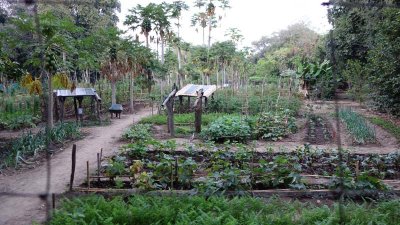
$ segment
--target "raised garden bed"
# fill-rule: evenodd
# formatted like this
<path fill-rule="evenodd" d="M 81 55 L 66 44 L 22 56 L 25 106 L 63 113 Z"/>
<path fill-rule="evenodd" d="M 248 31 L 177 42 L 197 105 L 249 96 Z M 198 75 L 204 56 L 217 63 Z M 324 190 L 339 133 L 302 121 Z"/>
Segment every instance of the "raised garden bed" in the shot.
<path fill-rule="evenodd" d="M 90 177 L 90 188 L 107 188 L 130 189 L 135 188 L 146 191 L 157 190 L 195 190 L 199 193 L 204 193 L 208 195 L 230 191 L 234 192 L 277 189 L 312 190 L 326 190 L 338 188 L 338 177 L 339 153 L 335 152 L 331 153 L 307 147 L 301 147 L 296 152 L 284 153 L 255 152 L 240 144 L 236 146 L 215 147 L 195 150 L 194 145 L 185 151 L 175 151 L 174 146 L 171 142 L 167 143 L 160 143 L 154 140 L 151 142 L 131 144 L 122 149 L 120 154 L 102 162 L 102 166 L 98 174 Z M 400 153 L 377 155 L 343 154 L 343 169 L 346 188 L 353 190 L 386 190 L 390 188 L 398 188 L 399 184 L 392 180 L 400 179 Z M 89 188 L 86 181 L 80 188 Z"/>

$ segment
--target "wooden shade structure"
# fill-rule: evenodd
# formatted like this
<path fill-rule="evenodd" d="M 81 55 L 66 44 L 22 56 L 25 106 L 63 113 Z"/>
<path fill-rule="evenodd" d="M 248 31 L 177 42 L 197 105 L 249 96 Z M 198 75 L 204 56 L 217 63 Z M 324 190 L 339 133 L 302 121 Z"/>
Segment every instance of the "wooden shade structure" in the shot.
<path fill-rule="evenodd" d="M 65 112 L 64 105 L 65 99 L 69 97 L 74 99 L 74 106 L 76 119 L 78 122 L 79 118 L 82 123 L 83 119 L 83 115 L 82 102 L 84 97 L 89 97 L 92 99 L 91 110 L 92 112 L 96 111 L 97 118 L 100 119 L 100 109 L 101 99 L 94 89 L 92 88 L 77 88 L 71 92 L 71 90 L 54 90 L 54 94 L 56 98 L 60 103 L 61 104 L 60 111 L 60 120 L 63 121 L 64 119 L 64 110 Z M 56 113 L 57 111 L 58 113 L 57 107 L 58 109 L 58 104 L 56 104 Z M 96 103 L 96 107 L 94 107 L 94 102 Z M 57 113 L 55 114 L 58 115 Z"/>

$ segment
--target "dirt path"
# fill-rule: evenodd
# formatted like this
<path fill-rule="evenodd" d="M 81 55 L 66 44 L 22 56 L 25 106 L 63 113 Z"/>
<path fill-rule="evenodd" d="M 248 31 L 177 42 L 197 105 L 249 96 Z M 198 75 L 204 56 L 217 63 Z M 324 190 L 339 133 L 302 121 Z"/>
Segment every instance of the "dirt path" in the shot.
<path fill-rule="evenodd" d="M 151 115 L 151 111 L 144 109 L 133 115 L 122 115 L 120 119 L 113 119 L 111 126 L 88 128 L 89 135 L 83 139 L 76 142 L 77 148 L 77 157 L 75 179 L 75 185 L 84 182 L 86 171 L 86 161 L 90 161 L 90 167 L 95 168 L 97 153 L 103 147 L 103 155 L 108 156 L 117 151 L 119 145 L 118 141 L 123 131 L 133 123 L 146 116 Z M 37 198 L 30 198 L 12 197 L 0 196 L 0 224 L 15 225 L 31 224 L 34 221 L 44 222 L 45 218 L 45 209 L 44 201 Z M 9 176 L 0 176 L 0 192 L 27 193 L 40 193 L 45 191 L 46 179 L 46 164 L 20 174 Z M 51 162 L 51 193 L 63 193 L 68 187 L 71 168 L 71 147 L 67 146 L 65 151 L 59 153 L 52 157 Z"/>

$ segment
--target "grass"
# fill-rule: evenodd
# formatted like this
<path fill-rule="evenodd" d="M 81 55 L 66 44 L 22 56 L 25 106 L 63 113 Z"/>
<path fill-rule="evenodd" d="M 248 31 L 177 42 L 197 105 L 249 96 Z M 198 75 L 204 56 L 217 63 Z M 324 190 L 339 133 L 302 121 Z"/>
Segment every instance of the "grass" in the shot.
<path fill-rule="evenodd" d="M 307 203 L 293 202 L 287 202 L 277 198 L 272 198 L 268 200 L 246 197 L 229 199 L 222 197 L 214 197 L 206 198 L 197 196 L 193 197 L 132 196 L 127 198 L 117 197 L 110 199 L 106 199 L 102 196 L 91 195 L 70 200 L 64 199 L 61 204 L 61 208 L 57 209 L 49 224 L 55 225 L 68 224 L 137 224 L 194 224 L 198 225 L 205 224 L 209 225 L 216 224 L 305 224 L 339 224 L 338 205 L 330 206 L 322 205 L 318 206 Z M 344 224 L 364 225 L 371 224 L 380 224 L 395 225 L 400 221 L 400 200 L 392 200 L 384 202 L 359 204 L 353 203 L 344 204 Z"/>
<path fill-rule="evenodd" d="M 345 123 L 346 127 L 349 132 L 353 137 L 356 143 L 361 144 L 369 143 L 373 143 L 376 141 L 376 137 L 374 129 L 370 126 L 368 125 L 367 121 L 364 117 L 359 114 L 355 112 L 350 108 L 341 108 L 339 111 L 339 116 L 341 120 Z"/>
<path fill-rule="evenodd" d="M 373 117 L 371 118 L 370 119 L 371 123 L 372 123 L 381 127 L 390 133 L 398 140 L 400 140 L 400 127 L 396 126 L 396 124 L 388 120 L 378 117 Z"/>

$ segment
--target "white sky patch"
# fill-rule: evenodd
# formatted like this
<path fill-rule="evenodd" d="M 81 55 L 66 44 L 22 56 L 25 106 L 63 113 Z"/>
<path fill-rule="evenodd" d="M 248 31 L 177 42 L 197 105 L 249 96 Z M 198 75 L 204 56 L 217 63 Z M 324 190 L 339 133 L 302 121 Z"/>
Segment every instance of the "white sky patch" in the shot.
<path fill-rule="evenodd" d="M 244 37 L 241 46 L 251 46 L 251 42 L 258 40 L 263 36 L 270 35 L 288 27 L 288 26 L 297 22 L 304 21 L 314 30 L 322 34 L 327 32 L 331 27 L 328 22 L 327 17 L 327 9 L 320 4 L 325 0 L 230 0 L 231 8 L 226 10 L 225 12 L 218 8 L 216 13 L 222 16 L 222 20 L 218 22 L 218 27 L 212 30 L 212 42 L 228 40 L 229 38 L 224 36 L 228 28 L 238 28 Z M 191 26 L 191 18 L 194 13 L 198 12 L 198 8 L 194 8 L 194 0 L 185 1 L 190 7 L 189 11 L 183 11 L 181 22 L 181 37 L 187 42 L 198 45 L 202 45 L 202 30 L 200 27 L 196 33 L 196 28 Z M 163 0 L 120 0 L 121 4 L 121 13 L 119 13 L 119 21 L 118 25 L 121 30 L 128 30 L 123 24 L 125 17 L 129 14 L 128 10 L 133 8 L 138 4 L 145 6 L 151 2 L 160 4 Z M 208 39 L 208 29 L 206 29 L 206 44 Z M 145 41 L 143 35 L 139 35 L 141 41 Z M 164 0 L 165 2 L 172 3 L 174 0 Z M 128 34 L 132 35 L 131 30 Z M 138 29 L 135 33 L 139 33 Z"/>

